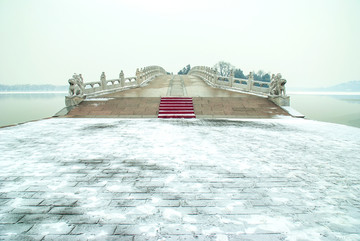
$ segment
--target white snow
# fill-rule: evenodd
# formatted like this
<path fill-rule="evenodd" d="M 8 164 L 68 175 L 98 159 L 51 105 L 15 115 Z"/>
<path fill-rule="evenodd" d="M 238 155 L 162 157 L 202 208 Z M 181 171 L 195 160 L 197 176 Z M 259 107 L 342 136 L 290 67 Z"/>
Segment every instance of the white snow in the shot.
<path fill-rule="evenodd" d="M 296 110 L 289 106 L 281 106 L 281 108 L 288 112 L 291 116 L 300 118 L 304 118 L 305 116 Z"/>
<path fill-rule="evenodd" d="M 150 205 L 145 204 L 147 205 L 142 205 L 137 207 L 137 209 L 143 213 L 148 214 L 148 215 L 153 214 L 156 210 L 156 208 L 154 206 Z"/>
<path fill-rule="evenodd" d="M 108 101 L 113 99 L 115 98 L 87 98 L 83 101 Z"/>
<path fill-rule="evenodd" d="M 171 230 L 172 225 L 178 225 L 187 232 L 203 235 L 216 235 L 216 240 L 228 240 L 228 234 L 263 234 L 280 233 L 289 240 L 360 240 L 360 154 L 360 129 L 342 125 L 292 118 L 276 119 L 216 120 L 196 119 L 192 120 L 124 119 L 76 119 L 60 118 L 39 121 L 0 129 L 0 179 L 5 180 L 20 177 L 22 182 L 2 181 L 0 194 L 11 196 L 4 205 L 4 210 L 32 207 L 24 204 L 24 198 L 12 196 L 24 192 L 44 192 L 43 197 L 77 200 L 77 207 L 86 210 L 85 214 L 113 224 L 119 221 L 136 222 L 140 231 L 155 237 L 164 230 Z M 69 223 L 61 222 L 43 226 L 43 233 L 62 233 L 63 229 L 70 229 Z M 116 202 L 139 202 L 136 206 L 117 207 Z M 7 215 L 5 210 L 0 219 Z"/>
<path fill-rule="evenodd" d="M 182 213 L 179 212 L 173 209 L 167 208 L 166 208 L 163 213 L 164 218 L 167 219 L 171 220 L 173 219 L 177 219 L 182 217 Z"/>

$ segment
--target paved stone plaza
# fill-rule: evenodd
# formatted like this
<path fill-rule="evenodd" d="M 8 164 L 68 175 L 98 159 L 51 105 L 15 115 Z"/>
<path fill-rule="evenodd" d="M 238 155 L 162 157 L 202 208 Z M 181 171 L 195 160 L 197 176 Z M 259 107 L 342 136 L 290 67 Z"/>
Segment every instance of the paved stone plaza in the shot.
<path fill-rule="evenodd" d="M 0 129 L 0 240 L 360 240 L 360 156 L 360 129 L 345 126 L 292 118 L 253 120 L 212 120 L 204 119 L 182 120 L 138 119 L 94 119 L 54 118 Z"/>

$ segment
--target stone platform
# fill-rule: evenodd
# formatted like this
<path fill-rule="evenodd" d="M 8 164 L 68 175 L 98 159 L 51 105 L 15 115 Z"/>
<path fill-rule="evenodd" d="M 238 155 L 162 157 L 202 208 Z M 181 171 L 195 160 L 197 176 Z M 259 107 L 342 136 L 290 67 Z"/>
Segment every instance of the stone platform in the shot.
<path fill-rule="evenodd" d="M 261 97 L 252 95 L 239 93 L 210 87 L 205 82 L 194 76 L 175 76 L 167 75 L 158 77 L 150 82 L 147 86 L 114 93 L 87 99 L 70 111 L 66 117 L 87 117 L 92 118 L 97 117 L 130 118 L 157 118 L 158 114 L 158 109 L 161 97 L 171 96 L 178 97 L 193 97 L 194 109 L 197 118 L 273 118 L 279 116 L 289 116 L 288 113 L 265 97 Z"/>

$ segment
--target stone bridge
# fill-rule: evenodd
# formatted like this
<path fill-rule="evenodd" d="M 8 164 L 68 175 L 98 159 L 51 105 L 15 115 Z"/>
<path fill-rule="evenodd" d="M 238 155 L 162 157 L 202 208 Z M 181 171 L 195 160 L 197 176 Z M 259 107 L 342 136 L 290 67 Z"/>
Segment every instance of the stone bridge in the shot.
<path fill-rule="evenodd" d="M 117 79 L 107 79 L 106 74 L 102 73 L 99 81 L 91 82 L 84 82 L 81 74 L 74 74 L 73 78 L 69 79 L 69 96 L 66 97 L 67 113 L 66 117 L 106 117 L 129 118 L 155 118 L 159 117 L 204 118 L 271 118 L 283 115 L 288 116 L 289 97 L 285 93 L 285 80 L 281 79 L 281 75 L 273 75 L 271 82 L 255 81 L 250 71 L 247 79 L 234 78 L 233 73 L 226 77 L 219 75 L 216 69 L 203 66 L 193 67 L 187 75 L 170 75 L 161 66 L 149 66 L 136 71 L 134 77 L 125 77 L 122 70 Z"/>

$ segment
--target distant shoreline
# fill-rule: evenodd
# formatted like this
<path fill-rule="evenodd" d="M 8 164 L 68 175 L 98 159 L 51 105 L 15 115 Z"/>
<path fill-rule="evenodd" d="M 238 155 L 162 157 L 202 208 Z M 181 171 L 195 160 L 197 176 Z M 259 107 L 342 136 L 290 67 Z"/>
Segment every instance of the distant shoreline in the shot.
<path fill-rule="evenodd" d="M 0 91 L 0 94 L 5 94 L 3 95 L 10 94 L 66 94 L 69 92 L 65 91 Z"/>
<path fill-rule="evenodd" d="M 288 91 L 288 94 L 291 95 L 291 94 L 298 95 L 360 95 L 360 92 L 353 92 L 337 91 L 339 92 L 331 91 L 332 92 L 328 91 L 329 92 L 325 91 Z"/>

